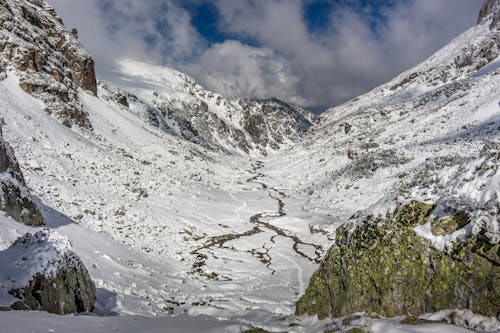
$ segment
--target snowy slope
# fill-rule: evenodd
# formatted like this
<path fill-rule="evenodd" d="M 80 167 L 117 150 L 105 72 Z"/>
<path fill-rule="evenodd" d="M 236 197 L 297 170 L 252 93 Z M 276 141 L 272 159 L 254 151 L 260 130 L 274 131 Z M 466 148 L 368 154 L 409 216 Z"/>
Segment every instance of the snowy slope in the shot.
<path fill-rule="evenodd" d="M 122 89 L 118 90 L 105 83 L 101 83 L 101 96 L 113 102 L 120 101 L 133 112 L 160 129 L 212 149 L 217 149 L 232 153 L 265 155 L 292 144 L 300 139 L 316 120 L 315 116 L 299 107 L 287 104 L 276 99 L 263 100 L 231 98 L 206 90 L 187 75 L 165 67 L 151 65 L 127 59 L 117 61 L 116 69 L 107 74 L 113 86 Z"/>
<path fill-rule="evenodd" d="M 295 187 L 305 193 L 310 193 L 310 205 L 315 206 L 334 206 L 348 216 L 407 186 L 415 174 L 425 169 L 438 169 L 455 164 L 479 154 L 487 140 L 499 140 L 500 100 L 500 80 L 496 42 L 499 37 L 499 29 L 489 29 L 488 21 L 469 30 L 424 62 L 387 83 L 364 95 L 326 112 L 321 125 L 316 127 L 308 138 L 269 164 L 269 169 L 276 170 L 276 179 L 280 178 L 282 170 Z M 488 58 L 490 62 L 486 63 L 481 52 L 471 57 L 472 65 L 464 67 L 453 66 L 454 61 L 468 54 L 470 48 L 481 48 L 475 44 L 492 45 L 490 49 L 495 55 Z M 412 73 L 427 73 L 408 80 Z M 436 81 L 436 77 L 447 77 L 444 81 Z"/>

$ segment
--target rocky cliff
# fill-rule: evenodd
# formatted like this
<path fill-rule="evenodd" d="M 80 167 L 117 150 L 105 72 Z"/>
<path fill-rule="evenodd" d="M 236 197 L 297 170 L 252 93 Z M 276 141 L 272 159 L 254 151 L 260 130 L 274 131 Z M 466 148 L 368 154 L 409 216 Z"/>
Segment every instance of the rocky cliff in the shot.
<path fill-rule="evenodd" d="M 53 114 L 67 126 L 76 125 L 91 129 L 91 125 L 78 97 L 78 87 L 97 95 L 97 87 L 93 59 L 83 49 L 77 39 L 76 29 L 71 32 L 66 30 L 61 19 L 50 6 L 41 1 L 0 0 L 0 55 L 3 71 L 15 69 L 19 77 L 19 83 L 22 89 L 43 101 L 45 105 L 45 112 Z"/>
<path fill-rule="evenodd" d="M 482 7 L 479 14 L 477 22 L 479 24 L 484 23 L 482 22 L 487 21 L 491 20 L 490 27 L 492 29 L 493 29 L 497 26 L 500 21 L 500 0 L 487 0 Z"/>
<path fill-rule="evenodd" d="M 8 143 L 4 141 L 1 128 L 0 129 L 0 209 L 4 211 L 15 220 L 26 224 L 39 226 L 45 224 L 45 222 L 29 191 L 26 187 L 25 181 L 13 150 Z"/>

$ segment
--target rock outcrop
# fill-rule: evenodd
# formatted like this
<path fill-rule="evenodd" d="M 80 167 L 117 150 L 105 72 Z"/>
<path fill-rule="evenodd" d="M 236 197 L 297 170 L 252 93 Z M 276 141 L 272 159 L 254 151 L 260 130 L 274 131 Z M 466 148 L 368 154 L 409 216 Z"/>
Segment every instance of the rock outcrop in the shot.
<path fill-rule="evenodd" d="M 0 0 L 0 58 L 3 58 L 7 65 L 17 69 L 21 88 L 30 94 L 42 100 L 46 105 L 45 112 L 53 114 L 67 126 L 76 125 L 90 129 L 91 125 L 78 97 L 78 86 L 97 95 L 97 86 L 93 59 L 84 50 L 76 38 L 76 33 L 67 31 L 63 24 L 61 19 L 52 8 L 42 1 Z"/>
<path fill-rule="evenodd" d="M 497 25 L 500 21 L 500 0 L 486 0 L 479 13 L 478 19 L 477 22 L 479 24 L 483 23 L 483 22 L 491 19 L 490 29 L 491 27 L 492 29 L 497 26 Z"/>
<path fill-rule="evenodd" d="M 12 148 L 4 141 L 0 127 L 0 209 L 4 211 L 15 220 L 30 225 L 39 226 L 45 224 L 44 218 L 34 202 L 29 191 L 26 187 L 24 178 Z"/>
<path fill-rule="evenodd" d="M 480 314 L 500 318 L 500 244 L 492 244 L 483 232 L 471 236 L 464 242 L 458 242 L 447 252 L 434 249 L 428 241 L 417 236 L 413 228 L 428 221 L 433 206 L 416 201 L 399 208 L 394 214 L 384 217 L 366 217 L 362 224 L 352 231 L 347 224 L 338 230 L 335 244 L 329 251 L 322 265 L 312 276 L 308 288 L 297 304 L 296 314 L 318 315 L 320 319 L 332 315 L 336 317 L 363 311 L 389 317 L 400 315 L 417 316 L 426 313 L 447 309 L 468 309 Z M 441 232 L 450 232 L 459 226 L 463 225 L 465 213 L 459 211 L 445 221 L 435 221 L 436 226 L 449 225 L 455 227 Z"/>
<path fill-rule="evenodd" d="M 2 271 L 0 275 L 2 283 L 0 288 L 12 296 L 10 304 L 0 304 L 0 309 L 9 310 L 41 310 L 58 314 L 66 314 L 93 311 L 95 299 L 95 284 L 91 279 L 87 270 L 79 258 L 73 251 L 68 239 L 56 233 L 46 230 L 31 234 L 27 234 L 21 237 L 8 249 L 0 253 L 0 263 L 2 263 Z"/>

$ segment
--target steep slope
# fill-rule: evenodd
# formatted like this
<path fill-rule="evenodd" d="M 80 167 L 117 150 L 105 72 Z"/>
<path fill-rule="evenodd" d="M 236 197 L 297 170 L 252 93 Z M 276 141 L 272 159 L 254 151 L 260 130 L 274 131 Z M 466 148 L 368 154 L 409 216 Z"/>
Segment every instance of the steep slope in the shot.
<path fill-rule="evenodd" d="M 326 111 L 321 125 L 316 127 L 304 141 L 276 158 L 275 163 L 269 164 L 269 169 L 278 170 L 277 177 L 283 171 L 296 188 L 310 195 L 310 203 L 314 206 L 328 205 L 338 207 L 348 217 L 358 209 L 363 209 L 389 194 L 392 189 L 410 181 L 413 175 L 425 169 L 438 169 L 442 166 L 455 164 L 480 152 L 486 139 L 498 140 L 498 108 L 499 82 L 498 69 L 500 62 L 498 56 L 499 28 L 490 28 L 490 21 L 484 21 L 460 36 L 421 64 L 400 75 L 390 82 L 344 104 Z M 456 59 L 470 58 L 467 66 Z M 304 164 L 307 164 L 308 173 L 304 175 Z"/>
<path fill-rule="evenodd" d="M 115 90 L 105 83 L 101 83 L 102 96 L 121 104 L 153 125 L 165 131 L 206 147 L 241 154 L 255 153 L 264 155 L 295 143 L 303 136 L 316 120 L 314 115 L 297 106 L 287 104 L 277 99 L 264 100 L 229 98 L 206 90 L 186 75 L 168 68 L 150 65 L 130 60 L 120 60 L 117 66 L 117 70 L 110 75 L 113 85 L 124 90 Z"/>
<path fill-rule="evenodd" d="M 104 98 L 111 98 L 155 126 L 169 133 L 211 149 L 223 150 L 229 153 L 265 155 L 298 141 L 315 121 L 315 116 L 299 107 L 290 105 L 276 99 L 262 100 L 227 98 L 204 89 L 191 78 L 174 70 L 122 59 L 119 63 L 118 70 L 112 75 L 115 86 L 131 91 L 120 91 L 101 83 L 101 92 Z M 77 87 L 98 94 L 93 60 L 78 42 L 76 29 L 68 31 L 54 9 L 42 1 L 2 0 L 0 4 L 0 74 L 5 77 L 5 71 L 15 68 L 21 88 L 44 102 L 46 113 L 52 114 L 67 126 L 77 125 L 86 129 L 92 129 L 87 113 L 78 96 Z"/>
<path fill-rule="evenodd" d="M 99 82 L 95 92 L 67 76 L 85 121 L 80 123 L 70 116 L 70 123 L 81 125 L 70 128 L 42 110 L 51 104 L 41 96 L 51 89 L 41 88 L 42 95 L 26 93 L 22 81 L 47 74 L 43 66 L 36 70 L 36 57 L 29 58 L 35 69 L 23 71 L 9 57 L 4 57 L 0 85 L 0 113 L 5 119 L 5 136 L 16 150 L 26 183 L 41 200 L 36 202 L 52 233 L 29 237 L 51 240 L 53 229 L 70 240 L 97 287 L 94 316 L 58 317 L 36 314 L 0 314 L 0 320 L 17 331 L 40 329 L 82 330 L 74 324 L 97 331 L 115 330 L 126 332 L 149 329 L 159 331 L 170 328 L 239 332 L 251 327 L 262 327 L 271 331 L 309 332 L 363 327 L 374 332 L 399 331 L 468 331 L 439 323 L 416 329 L 400 323 L 401 317 L 390 319 L 366 316 L 328 319 L 329 314 L 342 315 L 367 308 L 386 316 L 441 310 L 457 301 L 451 289 L 456 285 L 473 304 L 469 309 L 490 316 L 494 312 L 497 279 L 498 219 L 498 94 L 500 87 L 498 64 L 498 28 L 492 24 L 497 14 L 485 9 L 477 25 L 427 61 L 364 96 L 329 111 L 312 133 L 308 129 L 315 121 L 307 112 L 276 100 L 262 101 L 228 98 L 206 91 L 186 75 L 167 69 L 122 59 L 111 83 Z M 0 0 L 7 10 L 8 22 L 21 22 L 14 30 L 29 31 L 22 37 L 43 35 L 48 28 L 37 28 L 37 19 L 55 22 L 57 30 L 69 34 L 51 9 L 39 1 Z M 493 330 L 500 328 L 498 319 L 482 317 L 467 310 L 446 311 L 425 318 L 442 319 L 475 329 Z M 2 249 L 17 248 L 14 240 L 32 230 L 28 226 L 0 217 L 0 242 Z M 407 287 L 416 281 L 432 281 L 426 290 L 435 293 L 439 282 L 449 287 L 423 305 Z M 387 285 L 386 270 L 400 272 L 403 283 L 384 295 L 378 287 Z M 476 277 L 481 295 L 471 295 L 462 280 Z M 427 278 L 433 261 L 445 267 L 435 280 Z M 61 56 L 55 44 L 35 42 L 56 58 Z M 303 295 L 296 312 L 328 317 L 324 319 L 294 316 L 296 300 Z M 329 289 L 339 279 L 349 288 L 345 294 Z M 356 288 L 371 281 L 367 272 L 373 272 L 374 287 Z M 69 74 L 72 64 L 63 60 L 61 70 Z M 34 19 L 24 19 L 22 7 L 27 7 Z M 409 262 L 422 262 L 414 271 L 407 269 Z M 350 264 L 346 271 L 339 270 L 339 260 Z M 2 25 L 2 31 L 9 41 L 12 33 Z M 275 154 L 277 148 L 284 149 L 297 142 L 294 148 Z M 381 307 L 396 299 L 394 308 Z M 309 286 L 306 282 L 320 265 Z M 26 317 L 16 325 L 9 321 Z M 334 230 L 344 223 L 336 238 Z M 413 302 L 408 306 L 401 294 Z"/>
<path fill-rule="evenodd" d="M 1 126 L 0 129 L 0 163 L 1 177 L 0 208 L 8 216 L 0 215 L 0 310 L 44 310 L 49 312 L 62 314 L 91 311 L 94 307 L 95 295 L 95 286 L 81 260 L 75 253 L 68 239 L 63 237 L 56 232 L 45 230 L 32 234 L 28 232 L 21 236 L 16 230 L 19 226 L 12 228 L 10 218 L 31 226 L 38 226 L 45 225 L 46 221 L 25 183 L 24 177 L 12 148 L 4 141 Z"/>
<path fill-rule="evenodd" d="M 497 22 L 499 1 L 486 1 L 480 16 L 479 23 L 422 63 L 372 91 L 345 104 L 327 111 L 323 122 L 305 142 L 288 152 L 291 157 L 277 160 L 270 168 L 284 171 L 294 179 L 297 187 L 310 194 L 309 204 L 313 210 L 322 205 L 336 208 L 348 223 L 338 231 L 335 245 L 329 251 L 321 267 L 312 277 L 308 289 L 297 305 L 297 313 L 339 317 L 350 313 L 364 311 L 386 316 L 403 315 L 416 316 L 445 309 L 466 309 L 499 319 L 497 296 L 500 292 L 498 262 L 500 183 L 499 163 L 500 119 L 500 71 L 499 51 L 500 31 Z M 421 286 L 422 295 L 411 288 L 415 285 Z M 305 167 L 311 172 L 305 177 L 302 171 Z"/>

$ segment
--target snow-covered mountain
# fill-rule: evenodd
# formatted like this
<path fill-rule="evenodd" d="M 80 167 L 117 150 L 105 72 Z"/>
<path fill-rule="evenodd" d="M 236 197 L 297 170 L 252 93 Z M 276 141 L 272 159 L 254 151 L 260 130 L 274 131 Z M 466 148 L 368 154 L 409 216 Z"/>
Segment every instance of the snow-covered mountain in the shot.
<path fill-rule="evenodd" d="M 293 143 L 300 139 L 314 122 L 316 117 L 303 109 L 275 99 L 263 100 L 228 98 L 206 90 L 185 74 L 170 69 L 122 59 L 112 74 L 114 86 L 125 90 L 117 89 L 101 82 L 99 94 L 110 102 L 128 108 L 147 122 L 167 132 L 209 148 L 244 154 L 266 154 Z M 98 95 L 98 90 L 94 70 L 94 62 L 78 41 L 77 30 L 67 31 L 60 18 L 53 9 L 42 1 L 9 1 L 3 1 L 0 18 L 3 28 L 0 35 L 0 48 L 5 64 L 0 64 L 0 69 L 11 66 L 18 70 L 21 88 L 46 103 L 45 113 L 53 114 L 67 126 L 74 124 L 91 130 L 87 112 L 78 97 L 77 86 Z"/>
<path fill-rule="evenodd" d="M 5 138 L 14 149 L 20 166 L 10 170 L 0 158 L 5 182 L 22 172 L 23 188 L 46 224 L 43 228 L 15 222 L 12 213 L 0 216 L 0 260 L 16 257 L 0 269 L 0 293 L 5 285 L 22 289 L 35 274 L 53 270 L 61 258 L 70 258 L 76 268 L 84 267 L 96 286 L 94 316 L 53 317 L 34 313 L 0 313 L 1 326 L 20 333 L 40 328 L 94 332 L 174 329 L 240 332 L 257 326 L 270 331 L 300 332 L 359 329 L 374 331 L 456 331 L 500 329 L 498 309 L 498 249 L 500 238 L 499 213 L 500 67 L 500 0 L 486 0 L 477 24 L 428 59 L 368 93 L 325 112 L 319 120 L 301 108 L 276 100 L 257 100 L 226 97 L 206 90 L 180 71 L 122 59 L 110 70 L 107 83 L 95 79 L 92 60 L 78 42 L 76 31 L 68 32 L 53 9 L 42 1 L 0 0 L 0 110 Z M 55 255 L 35 272 L 28 269 L 45 250 Z M 2 294 L 2 300 L 14 301 L 23 295 Z M 19 273 L 19 283 L 13 283 L 9 271 Z M 35 253 L 35 257 L 25 261 L 22 253 Z M 444 320 L 460 327 L 424 320 Z M 419 329 L 411 323 L 425 323 Z"/>
<path fill-rule="evenodd" d="M 131 60 L 120 60 L 117 65 L 117 69 L 112 72 L 112 85 L 101 82 L 100 87 L 100 96 L 112 102 L 117 102 L 154 126 L 175 135 L 208 148 L 222 150 L 229 153 L 246 154 L 266 154 L 291 145 L 301 139 L 316 120 L 316 116 L 297 106 L 290 105 L 277 99 L 262 100 L 235 98 L 228 98 L 216 93 L 207 91 L 188 76 L 168 68 L 150 65 Z"/>

